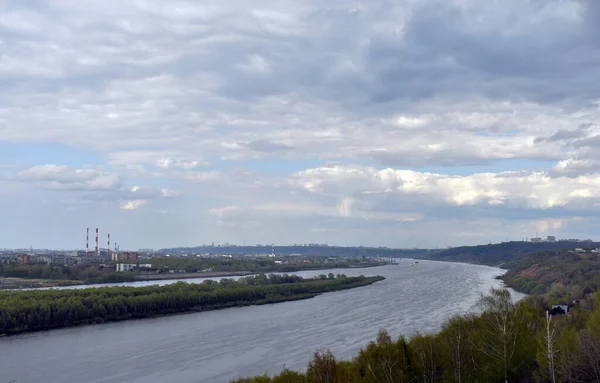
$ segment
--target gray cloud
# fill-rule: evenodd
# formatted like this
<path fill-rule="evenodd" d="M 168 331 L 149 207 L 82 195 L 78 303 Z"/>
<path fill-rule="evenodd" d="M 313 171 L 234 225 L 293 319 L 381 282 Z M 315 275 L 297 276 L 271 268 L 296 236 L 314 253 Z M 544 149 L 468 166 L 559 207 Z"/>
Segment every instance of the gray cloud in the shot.
<path fill-rule="evenodd" d="M 588 213 L 597 211 L 598 138 L 600 134 L 599 42 L 600 6 L 593 0 L 480 2 L 475 0 L 327 1 L 310 0 L 274 2 L 170 1 L 121 2 L 56 0 L 51 2 L 10 0 L 0 3 L 0 47 L 2 51 L 0 77 L 0 129 L 4 142 L 24 145 L 35 142 L 40 153 L 21 164 L 0 168 L 3 195 L 11 195 L 22 207 L 44 199 L 47 214 L 57 214 L 56 201 L 93 201 L 79 207 L 85 214 L 70 216 L 74 222 L 92 216 L 116 227 L 114 216 L 128 210 L 122 225 L 136 238 L 148 238 L 144 229 L 134 233 L 132 227 L 145 227 L 179 241 L 202 238 L 231 240 L 247 224 L 248 234 L 272 243 L 273 237 L 292 240 L 303 231 L 307 240 L 343 241 L 365 241 L 375 233 L 377 240 L 398 243 L 420 237 L 429 229 L 445 233 L 438 242 L 453 243 L 474 235 L 484 223 L 491 236 L 531 231 L 544 226 L 584 229 L 596 225 Z M 47 162 L 45 148 L 56 143 L 94 154 L 92 161 L 66 152 Z M 221 226 L 198 233 L 194 227 L 211 227 L 217 216 Z M 431 173 L 413 171 L 425 167 L 436 168 Z M 45 187 L 40 191 L 27 191 L 32 185 Z M 339 164 L 334 173 L 325 163 Z"/>
<path fill-rule="evenodd" d="M 281 143 L 274 142 L 267 140 L 257 140 L 246 143 L 242 145 L 252 150 L 260 152 L 264 152 L 268 153 L 288 150 L 293 149 L 289 146 Z"/>

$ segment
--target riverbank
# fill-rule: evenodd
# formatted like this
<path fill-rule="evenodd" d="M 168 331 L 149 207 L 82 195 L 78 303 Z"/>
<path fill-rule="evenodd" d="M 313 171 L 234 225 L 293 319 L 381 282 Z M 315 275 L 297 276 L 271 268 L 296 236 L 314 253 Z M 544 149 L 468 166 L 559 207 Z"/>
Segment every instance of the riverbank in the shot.
<path fill-rule="evenodd" d="M 152 317 L 190 312 L 208 311 L 226 308 L 275 303 L 311 298 L 326 292 L 344 290 L 369 285 L 386 278 L 380 276 L 368 277 L 361 276 L 351 277 L 330 274 L 329 277 L 308 279 L 295 276 L 260 276 L 244 278 L 238 281 L 224 280 L 219 283 L 211 281 L 201 284 L 190 284 L 183 282 L 165 286 L 153 286 L 137 288 L 129 287 L 110 287 L 74 290 L 47 290 L 4 292 L 0 293 L 0 334 L 7 335 L 65 327 Z"/>
<path fill-rule="evenodd" d="M 125 272 L 117 273 L 113 271 L 92 279 L 86 280 L 63 279 L 57 278 L 51 279 L 27 277 L 22 278 L 16 277 L 0 277 L 0 291 L 7 290 L 32 289 L 73 286 L 83 286 L 98 287 L 109 284 L 134 282 L 155 281 L 207 278 L 240 277 L 251 275 L 277 273 L 288 273 L 290 274 L 305 271 L 310 271 L 321 270 L 326 271 L 334 268 L 353 269 L 367 268 L 385 266 L 385 263 L 375 262 L 369 263 L 345 264 L 333 263 L 322 263 L 310 265 L 281 265 L 271 268 L 250 268 L 246 270 L 222 271 L 174 272 L 162 272 L 158 273 L 146 272 Z"/>

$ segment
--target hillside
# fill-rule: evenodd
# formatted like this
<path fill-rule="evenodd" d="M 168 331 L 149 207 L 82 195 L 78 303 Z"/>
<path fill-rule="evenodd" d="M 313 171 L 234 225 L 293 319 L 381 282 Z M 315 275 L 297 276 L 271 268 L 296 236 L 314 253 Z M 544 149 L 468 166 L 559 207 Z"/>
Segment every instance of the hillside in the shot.
<path fill-rule="evenodd" d="M 566 250 L 548 251 L 536 253 L 518 261 L 506 264 L 509 270 L 502 278 L 508 286 L 528 294 L 546 294 L 549 301 L 556 302 L 570 302 L 600 289 L 600 253 L 576 253 Z"/>
<path fill-rule="evenodd" d="M 508 268 L 507 263 L 520 260 L 534 253 L 553 250 L 563 250 L 577 248 L 583 248 L 588 249 L 600 246 L 599 242 L 578 242 L 570 241 L 548 242 L 535 243 L 520 241 L 514 241 L 497 244 L 456 247 L 433 253 L 428 253 L 418 256 L 424 258 L 434 260 L 474 263 L 503 267 Z"/>

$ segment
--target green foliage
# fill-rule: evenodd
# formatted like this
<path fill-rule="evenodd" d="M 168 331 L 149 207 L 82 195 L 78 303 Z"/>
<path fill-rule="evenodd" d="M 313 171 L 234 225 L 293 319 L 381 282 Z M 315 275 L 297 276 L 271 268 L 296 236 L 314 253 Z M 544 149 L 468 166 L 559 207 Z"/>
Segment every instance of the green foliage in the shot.
<path fill-rule="evenodd" d="M 507 286 L 528 294 L 544 295 L 549 304 L 567 304 L 580 299 L 600 288 L 600 258 L 596 253 L 576 254 L 567 250 L 549 251 L 535 253 L 509 265 L 511 269 L 502 277 Z"/>
<path fill-rule="evenodd" d="M 321 293 L 368 285 L 383 279 L 383 277 L 352 277 L 320 280 L 314 279 L 305 279 L 295 276 L 260 275 L 243 279 L 238 282 L 224 280 L 220 283 L 189 284 L 182 282 L 164 286 L 132 287 L 108 287 L 85 289 L 61 290 L 41 290 L 0 292 L 0 334 L 9 334 L 85 324 L 106 322 L 178 313 L 189 311 L 204 311 L 236 306 L 273 303 L 285 301 L 309 298 Z"/>

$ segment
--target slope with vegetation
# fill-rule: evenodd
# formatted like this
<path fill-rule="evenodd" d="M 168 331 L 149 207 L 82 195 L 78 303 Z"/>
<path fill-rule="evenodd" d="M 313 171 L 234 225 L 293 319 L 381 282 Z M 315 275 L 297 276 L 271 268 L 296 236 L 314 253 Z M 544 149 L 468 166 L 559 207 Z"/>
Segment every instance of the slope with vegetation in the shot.
<path fill-rule="evenodd" d="M 600 253 L 582 252 L 578 253 L 570 250 L 540 252 L 530 255 L 524 259 L 506 264 L 509 270 L 502 278 L 507 286 L 528 294 L 545 295 L 552 304 L 568 303 L 583 298 L 586 294 L 590 294 L 600 289 Z"/>
<path fill-rule="evenodd" d="M 503 267 L 508 268 L 505 263 L 517 261 L 537 252 L 564 250 L 576 248 L 594 248 L 600 246 L 600 243 L 594 242 L 574 242 L 570 241 L 548 242 L 539 242 L 539 243 L 519 241 L 514 241 L 497 244 L 474 246 L 466 246 L 451 248 L 435 253 L 430 253 L 422 257 L 424 258 L 434 260 L 472 263 Z"/>

